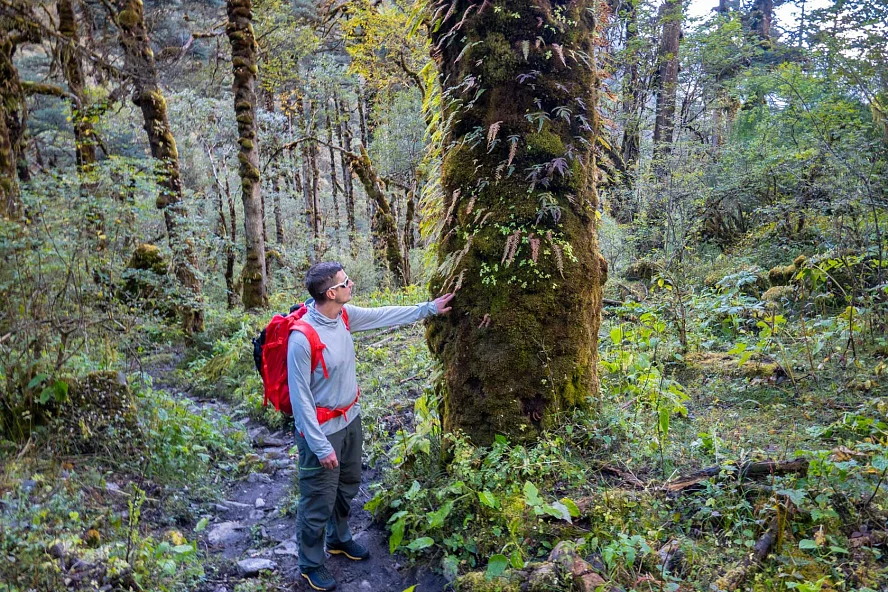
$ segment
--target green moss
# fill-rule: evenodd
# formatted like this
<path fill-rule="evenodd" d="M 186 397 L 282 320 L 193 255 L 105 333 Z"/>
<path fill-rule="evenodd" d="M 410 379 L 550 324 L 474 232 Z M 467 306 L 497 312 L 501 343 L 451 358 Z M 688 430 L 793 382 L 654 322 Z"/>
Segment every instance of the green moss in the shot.
<path fill-rule="evenodd" d="M 775 266 L 768 272 L 768 276 L 771 286 L 785 286 L 789 284 L 794 276 L 797 272 L 797 269 L 795 265 L 789 265 L 787 266 Z"/>
<path fill-rule="evenodd" d="M 454 187 L 463 187 L 467 185 L 475 179 L 475 162 L 468 148 L 461 145 L 457 149 L 449 151 L 444 157 L 441 168 L 442 180 L 445 186 Z"/>
<path fill-rule="evenodd" d="M 242 148 L 246 150 L 250 150 L 254 149 L 254 144 L 251 140 L 242 137 L 238 141 L 238 142 Z"/>
<path fill-rule="evenodd" d="M 562 156 L 565 154 L 565 147 L 561 138 L 544 127 L 540 132 L 528 134 L 525 138 L 527 144 L 528 154 L 550 158 Z"/>
<path fill-rule="evenodd" d="M 139 14 L 134 10 L 128 10 L 121 11 L 118 15 L 117 20 L 120 26 L 127 28 L 132 28 L 138 25 L 140 21 Z"/>
<path fill-rule="evenodd" d="M 507 576 L 487 580 L 483 572 L 470 572 L 459 578 L 456 582 L 456 589 L 460 592 L 519 592 L 520 588 L 520 584 Z"/>
<path fill-rule="evenodd" d="M 482 75 L 486 85 L 499 85 L 509 82 L 514 79 L 518 63 L 518 53 L 510 44 L 502 33 L 495 32 L 488 35 L 482 44 L 471 50 L 473 56 L 466 56 L 473 60 L 483 56 Z"/>

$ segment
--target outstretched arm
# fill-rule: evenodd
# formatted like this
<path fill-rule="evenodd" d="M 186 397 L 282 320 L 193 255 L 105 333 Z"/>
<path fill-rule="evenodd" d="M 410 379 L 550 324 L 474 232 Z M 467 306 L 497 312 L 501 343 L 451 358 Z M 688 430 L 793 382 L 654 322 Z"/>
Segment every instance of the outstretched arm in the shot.
<path fill-rule="evenodd" d="M 453 299 L 453 294 L 446 294 L 434 300 L 412 306 L 390 306 L 371 308 L 366 308 L 349 305 L 345 306 L 348 313 L 350 329 L 352 332 L 363 331 L 399 325 L 412 323 L 436 314 L 442 314 L 447 312 L 452 308 L 447 305 Z"/>

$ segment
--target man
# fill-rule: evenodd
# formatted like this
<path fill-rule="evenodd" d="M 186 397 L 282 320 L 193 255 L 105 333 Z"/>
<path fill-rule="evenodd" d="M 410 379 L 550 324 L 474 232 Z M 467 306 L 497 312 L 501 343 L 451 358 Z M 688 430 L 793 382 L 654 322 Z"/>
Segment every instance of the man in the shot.
<path fill-rule="evenodd" d="M 353 540 L 347 521 L 351 503 L 360 485 L 362 439 L 354 347 L 351 333 L 414 322 L 432 315 L 448 312 L 452 293 L 415 306 L 392 306 L 373 308 L 362 308 L 346 304 L 351 300 L 353 284 L 339 263 L 327 262 L 310 267 L 304 283 L 312 298 L 306 304 L 308 311 L 303 318 L 317 333 L 325 347 L 322 352 L 323 360 L 313 372 L 311 368 L 311 346 L 305 334 L 294 330 L 289 336 L 287 356 L 288 383 L 297 434 L 300 498 L 297 520 L 299 539 L 299 565 L 302 575 L 315 590 L 334 590 L 337 584 L 325 566 L 324 540 L 330 554 L 340 554 L 357 561 L 369 557 L 368 550 Z"/>

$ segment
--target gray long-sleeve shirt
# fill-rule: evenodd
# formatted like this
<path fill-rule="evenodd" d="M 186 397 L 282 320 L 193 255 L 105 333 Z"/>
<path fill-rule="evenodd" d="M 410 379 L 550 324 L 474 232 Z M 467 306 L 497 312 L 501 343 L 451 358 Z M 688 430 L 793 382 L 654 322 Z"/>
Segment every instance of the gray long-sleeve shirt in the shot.
<path fill-rule="evenodd" d="M 360 404 L 356 403 L 344 416 L 340 416 L 318 425 L 316 407 L 335 409 L 345 408 L 354 401 L 357 394 L 356 365 L 354 342 L 341 317 L 330 319 L 316 310 L 313 299 L 306 302 L 308 311 L 303 318 L 316 330 L 321 341 L 326 345 L 323 354 L 329 378 L 324 377 L 323 368 L 320 363 L 313 374 L 311 370 L 310 346 L 306 337 L 300 331 L 292 331 L 289 337 L 287 357 L 288 383 L 296 430 L 302 433 L 310 449 L 321 459 L 327 456 L 334 450 L 325 436 L 335 433 L 360 417 Z M 434 301 L 411 306 L 392 306 L 369 308 L 346 305 L 351 333 L 410 323 L 423 319 L 436 313 Z"/>

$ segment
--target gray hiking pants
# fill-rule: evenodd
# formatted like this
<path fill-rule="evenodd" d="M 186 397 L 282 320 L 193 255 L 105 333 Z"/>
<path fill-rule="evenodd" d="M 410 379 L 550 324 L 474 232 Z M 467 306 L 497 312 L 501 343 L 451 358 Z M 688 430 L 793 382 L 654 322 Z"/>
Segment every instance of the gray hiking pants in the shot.
<path fill-rule="evenodd" d="M 299 537 L 299 566 L 303 571 L 323 565 L 325 561 L 324 539 L 331 543 L 343 543 L 351 540 L 352 536 L 347 522 L 351 502 L 358 492 L 361 478 L 362 438 L 361 418 L 357 417 L 344 429 L 327 436 L 339 461 L 339 467 L 332 469 L 326 469 L 320 465 L 319 459 L 308 447 L 304 438 L 297 433 L 295 438 L 299 454 L 299 482 L 300 496 L 297 519 L 297 529 Z"/>

